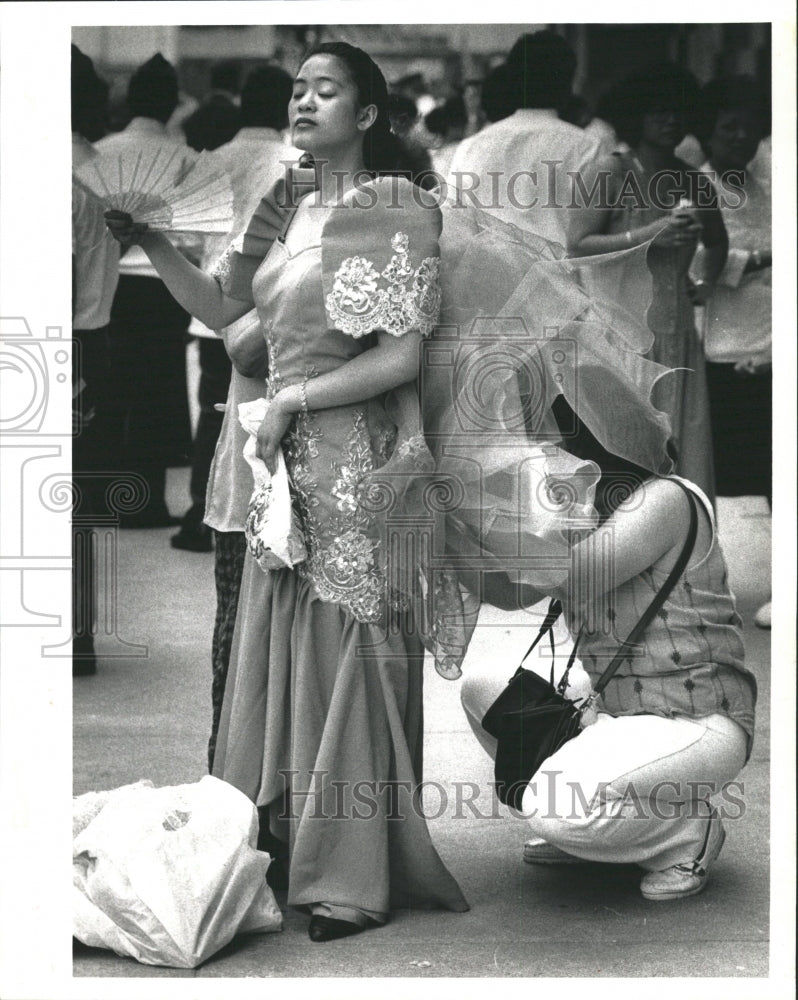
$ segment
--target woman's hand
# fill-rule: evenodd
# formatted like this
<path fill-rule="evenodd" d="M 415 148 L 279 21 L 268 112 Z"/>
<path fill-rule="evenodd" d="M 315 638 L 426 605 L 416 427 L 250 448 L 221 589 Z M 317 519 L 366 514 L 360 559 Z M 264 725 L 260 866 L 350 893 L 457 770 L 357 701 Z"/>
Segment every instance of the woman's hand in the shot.
<path fill-rule="evenodd" d="M 712 295 L 713 287 L 708 281 L 701 279 L 694 281 L 688 277 L 688 293 L 690 300 L 694 306 L 702 306 L 706 305 Z"/>
<path fill-rule="evenodd" d="M 126 247 L 140 244 L 143 236 L 148 230 L 148 223 L 134 223 L 131 215 L 125 212 L 114 210 L 104 212 L 107 228 L 115 239 L 122 245 Z"/>
<path fill-rule="evenodd" d="M 654 245 L 665 248 L 679 248 L 694 245 L 700 238 L 703 227 L 695 216 L 686 212 L 678 212 L 668 216 L 659 232 L 653 241 Z"/>
<path fill-rule="evenodd" d="M 285 405 L 285 401 L 278 393 L 271 401 L 258 431 L 257 438 L 256 454 L 266 465 L 271 475 L 276 472 L 277 462 L 277 452 L 285 435 L 292 418 L 292 413 Z"/>
<path fill-rule="evenodd" d="M 755 250 L 750 256 L 745 268 L 745 273 L 750 273 L 765 269 L 772 267 L 772 249 L 765 249 L 763 250 Z"/>
<path fill-rule="evenodd" d="M 744 377 L 768 373 L 772 371 L 772 361 L 757 362 L 752 358 L 744 360 L 736 362 L 734 366 L 735 373 Z"/>

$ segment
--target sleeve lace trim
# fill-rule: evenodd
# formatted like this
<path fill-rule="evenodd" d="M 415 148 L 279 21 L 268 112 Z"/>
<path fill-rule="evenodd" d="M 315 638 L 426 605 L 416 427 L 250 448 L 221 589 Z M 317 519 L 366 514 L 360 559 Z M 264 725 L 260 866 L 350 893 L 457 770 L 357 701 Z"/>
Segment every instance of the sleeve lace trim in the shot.
<path fill-rule="evenodd" d="M 375 330 L 383 330 L 398 338 L 411 330 L 419 330 L 423 336 L 429 336 L 437 322 L 441 296 L 439 282 L 440 257 L 426 257 L 414 271 L 410 262 L 409 239 L 405 233 L 397 232 L 391 240 L 393 255 L 383 271 L 379 272 L 371 261 L 364 257 L 354 256 L 344 259 L 334 275 L 333 286 L 326 299 L 326 308 L 333 327 L 357 339 Z"/>
<path fill-rule="evenodd" d="M 243 245 L 243 236 L 239 236 L 226 248 L 209 270 L 209 274 L 223 287 L 229 282 L 233 258 L 235 254 L 241 252 Z"/>

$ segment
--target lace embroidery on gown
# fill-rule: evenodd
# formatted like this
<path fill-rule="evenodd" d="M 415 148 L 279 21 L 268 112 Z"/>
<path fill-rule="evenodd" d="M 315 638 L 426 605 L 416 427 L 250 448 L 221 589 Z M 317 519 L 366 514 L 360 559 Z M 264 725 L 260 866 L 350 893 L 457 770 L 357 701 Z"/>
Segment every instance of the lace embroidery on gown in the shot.
<path fill-rule="evenodd" d="M 373 537 L 373 520 L 366 511 L 363 501 L 367 477 L 374 469 L 364 411 L 358 409 L 353 415 L 353 425 L 345 446 L 344 461 L 332 464 L 336 477 L 330 492 L 335 499 L 338 513 L 322 529 L 310 512 L 314 540 L 311 558 L 304 575 L 310 576 L 320 599 L 343 605 L 357 620 L 365 623 L 378 621 L 381 616 L 385 591 L 385 579 L 377 564 L 378 539 Z"/>
<path fill-rule="evenodd" d="M 425 257 L 414 271 L 410 259 L 408 234 L 397 232 L 390 241 L 394 252 L 387 266 L 380 273 L 369 258 L 357 256 L 345 258 L 334 274 L 332 289 L 326 299 L 326 307 L 332 326 L 357 339 L 375 330 L 382 330 L 400 337 L 411 330 L 417 330 L 425 337 L 431 333 L 437 320 L 440 304 L 439 272 L 440 258 L 431 256 Z"/>

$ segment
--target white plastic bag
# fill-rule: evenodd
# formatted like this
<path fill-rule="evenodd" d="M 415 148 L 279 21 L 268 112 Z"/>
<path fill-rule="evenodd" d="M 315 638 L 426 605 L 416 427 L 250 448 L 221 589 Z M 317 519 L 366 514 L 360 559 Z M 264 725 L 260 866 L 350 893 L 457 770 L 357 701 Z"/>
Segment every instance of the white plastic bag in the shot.
<path fill-rule="evenodd" d="M 196 783 L 154 789 L 151 782 L 141 782 L 104 793 L 89 793 L 74 800 L 73 878 L 73 935 L 87 945 L 107 948 L 146 964 L 194 968 L 224 946 L 238 933 L 282 930 L 282 916 L 265 878 L 271 857 L 256 849 L 258 827 L 257 812 L 251 801 L 234 786 L 208 775 Z"/>
<path fill-rule="evenodd" d="M 271 476 L 265 464 L 256 454 L 256 434 L 269 406 L 266 398 L 238 404 L 239 421 L 249 435 L 243 453 L 253 472 L 254 491 L 249 504 L 245 527 L 245 534 L 249 548 L 262 570 L 276 569 L 285 566 L 290 568 L 305 560 L 307 555 L 302 530 L 292 504 L 287 470 L 282 449 L 278 449 L 275 475 Z"/>

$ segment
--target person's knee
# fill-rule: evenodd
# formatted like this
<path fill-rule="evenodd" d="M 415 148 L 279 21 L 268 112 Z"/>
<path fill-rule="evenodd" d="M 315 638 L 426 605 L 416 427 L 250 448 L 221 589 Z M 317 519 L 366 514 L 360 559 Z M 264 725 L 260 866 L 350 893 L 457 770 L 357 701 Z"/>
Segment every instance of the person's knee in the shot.
<path fill-rule="evenodd" d="M 480 678 L 472 676 L 465 676 L 462 682 L 460 692 L 461 703 L 464 710 L 471 718 L 481 721 L 486 709 L 482 707 L 485 698 L 484 683 Z"/>

